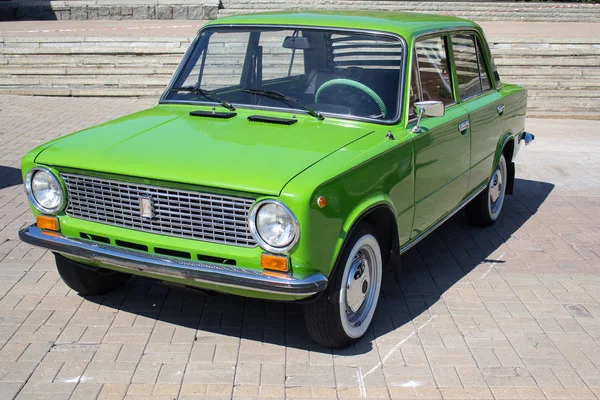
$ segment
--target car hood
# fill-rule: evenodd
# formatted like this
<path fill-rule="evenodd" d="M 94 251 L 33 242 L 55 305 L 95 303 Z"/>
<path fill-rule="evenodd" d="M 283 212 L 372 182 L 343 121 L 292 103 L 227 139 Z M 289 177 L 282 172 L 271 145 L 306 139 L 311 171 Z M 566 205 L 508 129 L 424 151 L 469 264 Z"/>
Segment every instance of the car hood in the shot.
<path fill-rule="evenodd" d="M 287 182 L 299 173 L 333 152 L 372 132 L 357 124 L 346 121 L 332 120 L 319 121 L 309 116 L 298 115 L 298 122 L 292 125 L 285 125 L 248 121 L 247 116 L 255 114 L 283 117 L 281 113 L 276 114 L 260 111 L 238 110 L 238 115 L 229 119 L 190 116 L 188 112 L 200 108 L 178 105 L 163 105 L 108 122 L 59 139 L 39 154 L 35 163 L 55 166 L 227 189 L 260 194 L 278 195 Z"/>

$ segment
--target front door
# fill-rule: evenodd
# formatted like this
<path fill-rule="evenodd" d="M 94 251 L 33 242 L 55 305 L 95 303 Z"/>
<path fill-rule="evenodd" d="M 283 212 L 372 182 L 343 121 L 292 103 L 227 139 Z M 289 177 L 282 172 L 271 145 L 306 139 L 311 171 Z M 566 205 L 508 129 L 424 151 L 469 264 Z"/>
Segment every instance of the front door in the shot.
<path fill-rule="evenodd" d="M 412 79 L 417 78 L 419 84 L 413 89 L 415 100 L 431 100 L 444 102 L 445 108 L 445 117 L 428 118 L 421 119 L 421 130 L 414 134 L 415 174 L 415 214 L 411 239 L 419 235 L 456 208 L 462 201 L 466 193 L 468 183 L 470 162 L 470 131 L 467 111 L 457 103 L 453 93 L 446 35 L 438 35 L 425 38 L 416 42 L 416 65 L 412 67 L 415 72 Z M 409 127 L 413 127 L 417 122 L 413 120 Z"/>

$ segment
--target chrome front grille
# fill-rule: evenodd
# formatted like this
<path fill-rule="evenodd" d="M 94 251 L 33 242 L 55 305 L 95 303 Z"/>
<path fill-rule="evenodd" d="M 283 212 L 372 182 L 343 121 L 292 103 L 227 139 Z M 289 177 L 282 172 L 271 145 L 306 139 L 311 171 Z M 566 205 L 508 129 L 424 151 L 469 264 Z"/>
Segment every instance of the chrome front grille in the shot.
<path fill-rule="evenodd" d="M 69 201 L 66 212 L 69 216 L 95 222 L 147 232 L 211 242 L 250 247 L 257 245 L 250 232 L 247 221 L 248 211 L 254 201 L 253 199 L 189 191 L 124 182 L 66 173 L 61 173 L 68 191 Z M 154 214 L 152 218 L 142 217 L 141 206 L 142 198 L 151 199 Z"/>

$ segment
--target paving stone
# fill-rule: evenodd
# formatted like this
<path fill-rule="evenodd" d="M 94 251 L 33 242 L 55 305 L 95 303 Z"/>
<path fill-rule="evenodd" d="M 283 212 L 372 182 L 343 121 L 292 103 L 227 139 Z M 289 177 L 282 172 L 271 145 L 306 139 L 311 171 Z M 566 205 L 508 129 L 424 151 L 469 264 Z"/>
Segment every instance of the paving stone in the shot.
<path fill-rule="evenodd" d="M 458 213 L 433 235 L 403 256 L 410 262 L 404 272 L 386 275 L 384 294 L 375 324 L 368 337 L 345 351 L 322 348 L 307 340 L 300 307 L 223 296 L 207 298 L 180 289 L 168 289 L 145 278 L 134 278 L 123 291 L 94 298 L 83 298 L 70 291 L 59 279 L 50 256 L 18 242 L 15 231 L 32 220 L 18 180 L 7 180 L 3 169 L 13 168 L 19 177 L 18 164 L 24 153 L 42 142 L 154 104 L 145 99 L 59 98 L 0 96 L 0 210 L 0 390 L 11 398 L 18 392 L 20 398 L 177 398 L 231 398 L 232 394 L 244 398 L 361 398 L 361 393 L 369 398 L 566 398 L 585 399 L 600 396 L 600 344 L 600 279 L 598 258 L 593 258 L 600 245 L 599 217 L 593 212 L 600 204 L 600 152 L 594 122 L 528 119 L 528 129 L 544 136 L 519 154 L 515 195 L 506 198 L 506 212 L 492 228 L 473 230 Z M 491 272 L 481 279 L 489 268 L 487 260 L 495 260 L 504 255 Z M 19 215 L 5 220 L 3 206 L 10 213 Z M 563 143 L 566 130 L 572 139 L 568 146 Z"/>

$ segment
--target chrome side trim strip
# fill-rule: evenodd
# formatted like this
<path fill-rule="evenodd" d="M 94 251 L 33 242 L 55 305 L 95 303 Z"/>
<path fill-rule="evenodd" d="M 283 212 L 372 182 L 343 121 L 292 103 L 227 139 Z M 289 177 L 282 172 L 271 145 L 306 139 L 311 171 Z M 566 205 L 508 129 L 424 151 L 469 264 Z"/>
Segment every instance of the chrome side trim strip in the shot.
<path fill-rule="evenodd" d="M 487 187 L 485 183 L 466 199 L 456 208 L 440 220 L 411 241 L 410 241 L 402 247 L 400 249 L 400 254 L 405 252 L 414 246 L 436 229 L 453 216 Z"/>
<path fill-rule="evenodd" d="M 58 253 L 125 269 L 134 274 L 142 272 L 167 277 L 190 280 L 202 283 L 213 284 L 224 287 L 242 289 L 291 296 L 309 296 L 325 290 L 327 283 L 327 279 L 324 275 L 319 273 L 311 275 L 303 279 L 289 278 L 282 278 L 265 275 L 256 270 L 216 263 L 200 262 L 142 252 L 86 240 L 69 238 L 54 232 L 46 233 L 34 225 L 22 229 L 19 233 L 20 239 L 27 243 L 45 248 Z"/>

